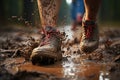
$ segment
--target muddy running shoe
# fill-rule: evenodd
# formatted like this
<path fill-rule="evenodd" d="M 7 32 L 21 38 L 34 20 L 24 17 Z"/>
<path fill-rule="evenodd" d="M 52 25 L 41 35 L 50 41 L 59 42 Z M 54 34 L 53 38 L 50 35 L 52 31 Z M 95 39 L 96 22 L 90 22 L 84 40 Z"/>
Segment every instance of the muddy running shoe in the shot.
<path fill-rule="evenodd" d="M 44 35 L 40 44 L 40 46 L 39 46 L 33 50 L 32 54 L 30 58 L 33 64 L 42 65 L 44 65 L 53 64 L 53 63 L 62 59 L 61 49 L 61 45 L 60 32 L 56 30 L 56 29 L 49 26 L 48 27 L 47 26 L 43 32 L 44 32 L 43 36 Z"/>
<path fill-rule="evenodd" d="M 93 51 L 98 48 L 99 40 L 99 36 L 98 27 L 96 23 L 97 22 L 91 21 L 83 21 L 82 26 L 82 30 L 83 28 L 82 32 L 83 30 L 80 44 L 80 47 L 81 51 L 85 53 L 89 53 Z"/>

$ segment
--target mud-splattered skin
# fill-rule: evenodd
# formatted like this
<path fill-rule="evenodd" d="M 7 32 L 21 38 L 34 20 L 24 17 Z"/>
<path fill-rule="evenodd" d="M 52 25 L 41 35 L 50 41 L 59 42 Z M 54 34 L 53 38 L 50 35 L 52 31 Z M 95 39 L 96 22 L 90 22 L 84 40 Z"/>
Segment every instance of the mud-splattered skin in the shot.
<path fill-rule="evenodd" d="M 59 5 L 61 3 L 57 3 L 61 1 L 59 0 L 37 0 L 38 2 L 38 6 L 40 15 L 41 21 L 43 27 L 46 26 L 56 26 L 56 23 L 58 11 Z"/>

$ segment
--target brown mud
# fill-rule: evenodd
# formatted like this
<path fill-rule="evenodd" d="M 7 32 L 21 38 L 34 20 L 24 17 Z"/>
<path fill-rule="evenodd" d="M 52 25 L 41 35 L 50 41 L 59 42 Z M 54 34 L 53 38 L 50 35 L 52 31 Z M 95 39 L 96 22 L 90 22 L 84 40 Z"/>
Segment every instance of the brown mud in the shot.
<path fill-rule="evenodd" d="M 40 66 L 32 65 L 31 61 L 29 61 L 29 57 L 33 49 L 39 45 L 40 38 L 40 34 L 38 33 L 38 29 L 36 29 L 30 28 L 32 29 L 20 28 L 12 27 L 5 29 L 0 29 L 0 80 L 120 80 L 120 28 L 101 28 L 100 31 L 100 41 L 99 48 L 93 52 L 89 54 L 81 53 L 79 49 L 80 33 L 81 33 L 79 29 L 75 32 L 70 31 L 69 26 L 64 27 L 60 28 L 61 31 L 66 33 L 66 38 L 64 42 L 63 43 L 62 48 L 63 60 L 52 65 L 42 65 Z"/>

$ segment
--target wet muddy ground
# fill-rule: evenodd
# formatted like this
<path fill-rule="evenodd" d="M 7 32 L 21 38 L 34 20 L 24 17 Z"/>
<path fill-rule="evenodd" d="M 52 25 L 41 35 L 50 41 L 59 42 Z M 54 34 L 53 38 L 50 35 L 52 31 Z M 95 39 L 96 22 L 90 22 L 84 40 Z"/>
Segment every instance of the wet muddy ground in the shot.
<path fill-rule="evenodd" d="M 99 48 L 93 52 L 89 54 L 81 53 L 79 49 L 79 43 L 80 35 L 81 31 L 79 30 L 80 28 L 74 32 L 71 31 L 69 26 L 65 26 L 65 27 L 60 28 L 61 31 L 66 33 L 66 41 L 63 42 L 62 48 L 63 60 L 52 65 L 44 65 L 38 66 L 32 65 L 31 61 L 29 61 L 29 57 L 33 49 L 39 45 L 40 38 L 39 29 L 37 29 L 29 28 L 17 27 L 18 28 L 14 27 L 1 28 L 0 31 L 0 80 L 120 80 L 120 28 L 110 28 L 104 27 L 106 28 L 100 28 L 100 41 Z"/>

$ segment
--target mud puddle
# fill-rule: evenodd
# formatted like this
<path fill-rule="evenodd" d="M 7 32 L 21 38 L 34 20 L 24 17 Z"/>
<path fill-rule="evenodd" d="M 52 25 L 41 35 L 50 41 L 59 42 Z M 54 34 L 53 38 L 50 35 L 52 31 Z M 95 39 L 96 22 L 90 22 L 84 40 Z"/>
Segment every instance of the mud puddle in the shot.
<path fill-rule="evenodd" d="M 36 66 L 29 64 L 31 63 L 23 65 L 20 67 L 20 70 L 24 70 L 22 71 L 26 70 L 32 72 L 42 72 L 51 74 L 57 76 L 55 77 L 63 78 L 69 80 L 103 80 L 103 76 L 107 76 L 105 75 L 109 76 L 109 73 L 106 71 L 102 70 L 102 65 L 93 63 L 92 62 L 80 64 L 76 64 L 71 62 L 72 63 L 66 62 L 62 62 L 62 63 L 49 66 Z M 105 77 L 107 78 L 109 79 L 109 77 Z"/>
<path fill-rule="evenodd" d="M 54 65 L 44 66 L 36 66 L 31 64 L 33 63 L 29 62 L 25 62 L 23 58 L 15 58 L 17 59 L 12 60 L 14 59 L 7 59 L 10 60 L 6 62 L 10 63 L 6 65 L 8 71 L 14 75 L 15 75 L 14 78 L 17 79 L 20 78 L 19 80 L 28 80 L 28 79 L 33 80 L 38 80 L 40 79 L 35 79 L 37 78 L 41 78 L 40 80 L 57 80 L 57 79 L 60 80 L 119 80 L 120 78 L 120 76 L 119 71 L 116 71 L 116 68 L 113 67 L 117 67 L 116 64 L 111 63 L 113 64 L 107 63 L 109 64 L 96 62 L 83 60 L 79 63 L 75 63 L 77 62 L 72 61 L 72 59 L 65 60 L 61 62 L 55 63 Z M 30 74 L 33 73 L 38 73 L 39 75 L 43 74 L 45 78 L 40 77 L 42 76 L 35 76 Z M 25 71 L 24 73 L 25 70 L 27 72 L 29 76 L 24 75 Z M 20 77 L 27 77 L 27 79 L 25 79 Z M 19 74 L 17 73 L 21 74 L 21 75 L 16 75 L 17 74 L 15 73 Z M 12 66 L 12 65 L 16 65 L 14 66 Z M 50 77 L 47 77 L 49 75 Z M 18 77 L 17 78 L 15 77 L 17 76 Z M 52 77 L 52 79 L 50 78 L 51 77 Z M 32 78 L 34 79 L 29 79 Z M 10 64 L 11 66 L 10 68 Z M 9 65 L 9 68 L 8 66 Z"/>

